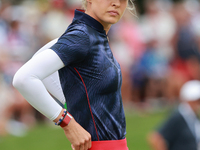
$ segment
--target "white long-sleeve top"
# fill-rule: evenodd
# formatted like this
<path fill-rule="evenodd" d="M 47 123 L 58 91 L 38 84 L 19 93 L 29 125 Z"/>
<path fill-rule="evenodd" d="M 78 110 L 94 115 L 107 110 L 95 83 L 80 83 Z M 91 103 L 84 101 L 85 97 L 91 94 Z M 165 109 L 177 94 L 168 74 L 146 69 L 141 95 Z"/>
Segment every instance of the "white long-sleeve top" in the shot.
<path fill-rule="evenodd" d="M 56 43 L 58 39 L 55 39 L 47 44 L 43 47 L 26 63 L 18 70 L 14 76 L 13 83 L 13 85 L 24 97 L 32 106 L 44 115 L 51 120 L 55 120 L 61 112 L 62 108 L 54 99 L 51 95 L 52 95 L 56 98 L 63 104 L 65 103 L 65 99 L 60 83 L 58 75 L 58 70 L 65 66 L 64 65 L 62 61 L 59 57 L 53 50 L 49 49 L 50 47 Z"/>

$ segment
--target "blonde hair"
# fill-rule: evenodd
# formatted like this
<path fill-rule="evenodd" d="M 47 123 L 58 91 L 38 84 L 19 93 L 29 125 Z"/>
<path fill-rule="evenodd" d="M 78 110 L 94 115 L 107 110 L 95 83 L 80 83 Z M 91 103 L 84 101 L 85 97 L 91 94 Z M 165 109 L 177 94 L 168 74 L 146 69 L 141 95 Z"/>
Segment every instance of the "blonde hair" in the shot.
<path fill-rule="evenodd" d="M 128 3 L 127 9 L 128 9 L 131 14 L 138 18 L 137 13 L 137 11 L 134 3 L 133 0 L 129 0 Z"/>
<path fill-rule="evenodd" d="M 85 11 L 87 7 L 87 0 L 82 0 L 82 6 Z"/>
<path fill-rule="evenodd" d="M 130 12 L 132 14 L 136 17 L 137 17 L 137 13 L 136 8 L 134 4 L 133 0 L 128 0 L 128 7 L 127 8 Z M 85 11 L 87 7 L 87 0 L 82 0 L 82 7 Z"/>

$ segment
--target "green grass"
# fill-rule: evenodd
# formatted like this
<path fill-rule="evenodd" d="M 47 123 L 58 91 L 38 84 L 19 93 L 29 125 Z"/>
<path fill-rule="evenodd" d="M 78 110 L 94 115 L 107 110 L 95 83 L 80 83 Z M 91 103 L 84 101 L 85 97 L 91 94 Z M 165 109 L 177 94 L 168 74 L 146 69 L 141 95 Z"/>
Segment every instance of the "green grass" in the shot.
<path fill-rule="evenodd" d="M 162 121 L 166 118 L 167 112 L 163 112 L 161 113 L 151 114 L 135 115 L 135 116 L 128 114 L 126 115 L 127 123 L 127 135 L 126 135 L 128 146 L 130 150 L 150 150 L 150 148 L 147 142 L 147 134 L 151 131 L 155 129 L 159 126 Z"/>
<path fill-rule="evenodd" d="M 27 135 L 24 137 L 20 137 L 9 136 L 2 138 L 0 138 L 0 150 L 71 150 L 71 148 L 70 144 L 66 138 L 61 128 L 57 127 L 53 127 L 48 125 L 42 124 L 43 125 L 40 124 L 35 127 L 29 131 Z M 126 137 L 127 139 L 129 150 L 150 150 L 149 146 L 146 141 L 146 136 L 150 131 L 156 127 L 161 123 L 168 113 L 166 112 L 159 112 L 161 113 L 147 114 L 138 114 L 126 113 L 127 133 Z"/>

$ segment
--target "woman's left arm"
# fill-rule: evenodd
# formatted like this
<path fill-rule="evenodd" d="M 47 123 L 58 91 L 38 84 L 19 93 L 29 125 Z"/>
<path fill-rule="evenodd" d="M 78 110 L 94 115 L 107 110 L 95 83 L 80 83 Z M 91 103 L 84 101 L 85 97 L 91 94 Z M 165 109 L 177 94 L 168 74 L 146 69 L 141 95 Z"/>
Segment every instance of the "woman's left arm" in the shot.
<path fill-rule="evenodd" d="M 59 76 L 58 71 L 55 72 L 44 79 L 42 81 L 48 92 L 61 103 L 64 105 L 66 101 L 62 89 Z M 48 43 L 37 51 L 33 56 L 33 58 L 37 55 L 46 50 L 51 48 L 58 40 L 58 38 L 57 38 L 53 40 Z"/>
<path fill-rule="evenodd" d="M 64 65 L 62 61 L 59 57 L 53 50 L 49 49 L 46 50 L 38 54 L 30 60 L 18 70 L 14 77 L 13 82 L 14 87 L 18 89 L 18 90 L 30 104 L 48 118 L 53 121 L 56 122 L 60 119 L 64 111 L 60 105 L 55 101 L 46 89 L 42 81 L 47 77 L 63 67 L 64 67 Z M 85 149 L 84 150 L 91 148 L 91 135 L 72 118 L 69 124 L 63 128 L 64 131 L 66 136 L 71 143 L 75 150 Z"/>
<path fill-rule="evenodd" d="M 57 54 L 53 51 L 49 49 L 46 50 L 38 54 L 33 58 L 31 59 L 18 70 L 14 77 L 13 82 L 14 87 L 18 89 L 18 90 L 30 104 L 47 117 L 51 120 L 55 120 L 59 115 L 62 110 L 62 108 L 52 97 L 48 92 L 42 82 L 45 78 L 52 74 L 63 67 L 65 66 Z"/>

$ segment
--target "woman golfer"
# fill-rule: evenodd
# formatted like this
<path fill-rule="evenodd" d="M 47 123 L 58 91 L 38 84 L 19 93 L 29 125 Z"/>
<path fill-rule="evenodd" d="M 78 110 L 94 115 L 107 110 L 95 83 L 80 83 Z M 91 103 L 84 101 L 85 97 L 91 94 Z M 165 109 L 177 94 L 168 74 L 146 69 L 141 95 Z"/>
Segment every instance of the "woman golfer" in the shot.
<path fill-rule="evenodd" d="M 107 35 L 111 25 L 119 21 L 128 6 L 129 0 L 83 0 L 85 10 L 75 10 L 74 19 L 65 32 L 61 37 L 52 41 L 42 48 L 39 52 L 18 70 L 13 79 L 13 84 L 30 104 L 56 124 L 62 127 L 67 138 L 71 142 L 73 150 L 128 150 L 125 136 L 126 132 L 126 127 L 125 118 L 121 96 L 121 86 L 122 80 L 120 67 L 113 55 L 109 46 Z M 53 97 L 55 97 L 62 103 L 67 103 L 67 111 L 56 102 Z"/>

